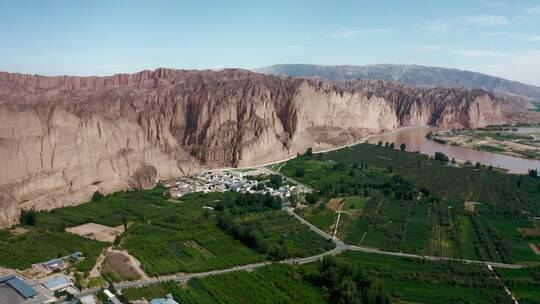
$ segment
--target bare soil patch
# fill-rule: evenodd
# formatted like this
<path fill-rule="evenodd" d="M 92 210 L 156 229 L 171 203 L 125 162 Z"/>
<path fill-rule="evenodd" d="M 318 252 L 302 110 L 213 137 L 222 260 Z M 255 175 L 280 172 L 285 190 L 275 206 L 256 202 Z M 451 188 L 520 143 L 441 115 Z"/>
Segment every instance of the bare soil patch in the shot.
<path fill-rule="evenodd" d="M 29 230 L 22 227 L 16 227 L 12 229 L 11 228 L 10 232 L 15 235 L 23 235 L 29 232 Z"/>
<path fill-rule="evenodd" d="M 538 228 L 516 228 L 525 236 L 539 237 L 540 235 L 540 229 Z"/>
<path fill-rule="evenodd" d="M 122 280 L 136 280 L 142 277 L 137 270 L 132 264 L 130 257 L 122 252 L 118 252 L 107 252 L 104 260 L 102 266 L 102 272 L 113 272 L 120 276 Z"/>
<path fill-rule="evenodd" d="M 464 207 L 465 211 L 474 212 L 475 212 L 475 205 L 477 205 L 473 202 L 464 202 Z"/>
<path fill-rule="evenodd" d="M 41 268 L 30 268 L 23 270 L 25 271 L 20 272 L 22 276 L 23 276 L 28 279 L 35 279 L 40 278 L 46 276 L 52 272 L 44 269 L 40 267 Z"/>
<path fill-rule="evenodd" d="M 117 235 L 119 235 L 124 232 L 124 227 L 121 225 L 115 227 L 111 227 L 99 224 L 93 223 L 88 223 L 77 226 L 66 228 L 66 231 L 72 233 L 91 239 L 99 241 L 108 242 L 113 243 Z"/>
<path fill-rule="evenodd" d="M 534 251 L 536 255 L 540 255 L 540 249 L 537 245 L 533 243 L 529 243 L 530 248 Z"/>
<path fill-rule="evenodd" d="M 341 206 L 343 202 L 346 199 L 342 198 L 333 198 L 331 199 L 330 199 L 326 206 L 327 208 L 336 212 L 340 211 L 341 210 Z"/>

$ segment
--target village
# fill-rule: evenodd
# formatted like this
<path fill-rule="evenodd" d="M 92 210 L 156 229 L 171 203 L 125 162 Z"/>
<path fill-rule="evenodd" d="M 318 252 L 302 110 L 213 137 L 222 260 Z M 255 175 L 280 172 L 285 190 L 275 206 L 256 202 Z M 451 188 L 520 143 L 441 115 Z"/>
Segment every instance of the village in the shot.
<path fill-rule="evenodd" d="M 39 263 L 33 264 L 31 268 L 26 269 L 18 273 L 11 273 L 0 276 L 0 302 L 13 304 L 22 303 L 36 304 L 47 303 L 54 303 L 58 297 L 64 296 L 68 294 L 74 295 L 80 292 L 79 288 L 75 285 L 75 279 L 68 273 L 69 266 L 73 263 L 83 260 L 85 256 L 80 252 L 74 252 L 67 256 L 57 258 Z M 91 304 L 96 302 L 86 301 L 85 303 Z"/>
<path fill-rule="evenodd" d="M 85 258 L 83 252 L 74 252 L 69 255 L 34 264 L 30 268 L 19 271 L 0 271 L 0 304 L 13 304 L 26 303 L 30 304 L 47 303 L 56 303 L 60 298 L 73 299 L 70 303 L 95 304 L 99 303 L 98 299 L 92 294 L 74 299 L 74 295 L 80 294 L 80 288 L 76 276 L 71 270 L 71 266 Z M 165 183 L 171 198 L 177 199 L 190 193 L 200 192 L 204 193 L 233 191 L 243 193 L 256 193 L 277 196 L 283 199 L 283 208 L 287 210 L 291 206 L 290 202 L 294 197 L 296 201 L 302 202 L 305 193 L 311 192 L 311 189 L 291 179 L 285 177 L 265 167 L 260 168 L 228 170 L 205 171 L 192 176 L 183 177 L 178 180 Z M 109 227 L 93 223 L 86 223 L 75 227 L 67 227 L 66 231 L 89 238 L 112 243 L 116 237 L 124 231 L 124 226 Z M 171 294 L 163 298 L 155 298 L 148 302 L 140 302 L 140 304 L 177 304 Z M 105 289 L 109 304 L 116 304 L 121 303 L 114 294 Z M 202 208 L 212 208 L 203 205 Z"/>
<path fill-rule="evenodd" d="M 66 303 L 73 304 L 96 304 L 100 303 L 95 295 L 91 294 L 84 296 L 80 296 L 76 300 L 74 296 L 79 294 L 81 290 L 77 285 L 76 280 L 69 270 L 71 264 L 83 260 L 85 256 L 80 252 L 74 252 L 67 256 L 53 259 L 39 263 L 33 264 L 31 268 L 15 273 L 4 274 L 0 268 L 0 304 L 40 304 L 55 303 L 62 298 L 71 299 Z M 137 304 L 179 304 L 174 299 L 172 295 L 168 294 L 165 298 L 154 298 L 150 302 L 144 301 L 138 301 Z M 107 298 L 107 304 L 121 304 L 122 302 L 111 292 L 107 289 L 103 290 Z"/>
<path fill-rule="evenodd" d="M 301 199 L 301 194 L 312 192 L 309 188 L 294 181 L 286 178 L 264 167 L 244 170 L 227 170 L 205 171 L 192 176 L 183 177 L 176 181 L 165 184 L 166 187 L 170 188 L 169 193 L 172 198 L 179 198 L 189 193 L 200 192 L 206 193 L 211 192 L 224 192 L 231 191 L 245 193 L 253 193 L 268 194 L 285 199 L 298 195 Z"/>

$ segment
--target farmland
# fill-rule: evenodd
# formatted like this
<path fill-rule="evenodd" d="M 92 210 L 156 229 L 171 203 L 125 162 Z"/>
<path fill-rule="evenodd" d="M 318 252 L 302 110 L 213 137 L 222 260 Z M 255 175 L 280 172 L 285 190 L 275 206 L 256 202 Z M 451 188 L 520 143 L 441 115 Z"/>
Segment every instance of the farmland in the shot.
<path fill-rule="evenodd" d="M 285 212 L 279 210 L 282 202 L 270 197 L 259 196 L 237 199 L 242 195 L 234 193 L 213 193 L 205 194 L 195 193 L 184 196 L 181 201 L 169 201 L 163 196 L 164 188 L 156 187 L 156 189 L 115 193 L 78 206 L 60 208 L 51 211 L 37 213 L 35 226 L 24 227 L 30 231 L 21 235 L 13 235 L 5 230 L 1 232 L 0 264 L 8 267 L 19 268 L 29 267 L 33 263 L 40 262 L 76 251 L 82 251 L 87 257 L 76 266 L 81 271 L 89 271 L 94 266 L 97 256 L 105 246 L 113 246 L 126 250 L 140 261 L 145 272 L 151 276 L 183 272 L 197 272 L 215 269 L 219 269 L 261 261 L 271 258 L 270 252 L 262 252 L 254 249 L 228 233 L 217 225 L 219 215 L 223 213 L 230 214 L 236 223 L 246 228 L 262 232 L 262 237 L 268 248 L 278 248 L 282 258 L 322 253 L 334 247 L 332 243 L 323 239 L 292 218 Z M 126 231 L 114 239 L 114 244 L 94 241 L 81 236 L 66 232 L 66 228 L 79 226 L 87 223 L 94 223 L 111 227 L 128 227 Z M 106 272 L 115 281 L 132 278 L 130 275 L 114 276 L 120 271 L 113 271 L 109 268 Z"/>
<path fill-rule="evenodd" d="M 535 268 L 519 269 L 498 269 L 497 271 L 499 275 L 520 303 L 540 303 L 540 267 Z"/>
<path fill-rule="evenodd" d="M 395 257 L 384 256 L 355 252 L 346 252 L 337 258 L 360 266 L 374 277 L 380 279 L 395 301 L 419 303 L 511 303 L 509 297 L 504 293 L 502 285 L 486 267 L 469 265 L 453 262 L 431 262 Z"/>
<path fill-rule="evenodd" d="M 122 292 L 128 299 L 133 300 L 142 298 L 151 299 L 155 297 L 161 297 L 170 292 L 179 303 L 326 303 L 320 290 L 301 281 L 299 274 L 293 267 L 282 265 L 273 265 L 250 272 L 237 272 L 198 279 L 191 279 L 186 285 L 170 282 L 139 289 L 127 289 Z"/>
<path fill-rule="evenodd" d="M 277 265 L 265 266 L 250 272 L 242 271 L 190 280 L 186 283 L 169 282 L 147 287 L 126 289 L 121 292 L 130 300 L 159 297 L 171 292 L 176 299 L 183 303 L 334 303 L 344 295 L 339 293 L 340 289 L 328 284 L 324 279 L 329 277 L 340 278 L 339 272 L 347 273 L 351 271 L 352 277 L 356 276 L 365 278 L 373 290 L 383 289 L 392 302 L 417 303 L 511 303 L 510 299 L 503 290 L 502 282 L 497 280 L 492 272 L 485 267 L 452 262 L 432 262 L 354 252 L 346 252 L 334 258 L 328 258 L 322 261 L 299 266 Z M 349 293 L 356 288 L 350 287 Z M 360 294 L 355 299 L 364 297 Z"/>
<path fill-rule="evenodd" d="M 328 203 L 339 197 L 347 198 L 342 205 L 342 214 L 337 232 L 339 238 L 350 244 L 377 248 L 389 251 L 408 252 L 418 254 L 495 261 L 510 263 L 540 264 L 540 257 L 530 248 L 529 243 L 538 241 L 539 237 L 520 233 L 523 229 L 534 228 L 533 220 L 529 219 L 529 214 L 539 214 L 540 180 L 525 176 L 511 175 L 484 168 L 476 169 L 471 166 L 460 168 L 449 167 L 444 163 L 416 153 L 405 152 L 373 145 L 362 144 L 326 153 L 310 156 L 301 156 L 287 162 L 280 167 L 282 172 L 317 190 L 321 197 L 319 202 L 297 211 L 312 223 L 329 232 L 333 231 L 337 215 L 334 206 L 329 207 Z M 465 201 L 474 202 L 469 204 L 467 210 Z M 304 172 L 302 176 L 296 175 L 300 171 Z"/>

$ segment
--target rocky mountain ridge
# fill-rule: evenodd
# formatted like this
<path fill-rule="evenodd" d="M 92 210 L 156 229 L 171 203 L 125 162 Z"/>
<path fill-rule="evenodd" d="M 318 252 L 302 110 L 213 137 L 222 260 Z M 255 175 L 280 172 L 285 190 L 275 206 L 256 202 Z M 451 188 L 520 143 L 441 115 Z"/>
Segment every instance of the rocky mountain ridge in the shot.
<path fill-rule="evenodd" d="M 105 193 L 127 189 L 151 187 L 158 181 L 193 173 L 204 168 L 253 165 L 288 158 L 305 151 L 308 146 L 320 150 L 350 144 L 369 134 L 411 125 L 431 125 L 445 128 L 481 126 L 503 122 L 505 118 L 498 98 L 487 91 L 445 88 L 422 89 L 379 81 L 335 81 L 272 76 L 234 69 L 219 71 L 193 71 L 159 69 L 131 74 L 123 74 L 106 77 L 52 77 L 7 73 L 0 73 L 0 212 L 0 226 L 5 227 L 16 223 L 21 208 L 48 209 L 87 201 L 96 190 Z"/>
<path fill-rule="evenodd" d="M 294 77 L 320 77 L 332 80 L 379 80 L 421 87 L 462 87 L 472 89 L 480 88 L 495 93 L 514 95 L 525 97 L 533 101 L 540 100 L 540 87 L 509 80 L 480 73 L 455 69 L 428 66 L 414 65 L 380 64 L 360 66 L 350 65 L 340 65 L 336 66 L 301 64 L 280 64 L 258 69 L 254 71 L 268 74 L 289 76 Z"/>

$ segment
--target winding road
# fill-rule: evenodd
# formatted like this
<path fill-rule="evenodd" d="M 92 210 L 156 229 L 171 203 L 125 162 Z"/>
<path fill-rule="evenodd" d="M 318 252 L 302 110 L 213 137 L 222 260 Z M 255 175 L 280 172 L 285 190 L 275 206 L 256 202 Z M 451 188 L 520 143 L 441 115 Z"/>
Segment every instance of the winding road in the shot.
<path fill-rule="evenodd" d="M 325 239 L 332 240 L 336 247 L 331 250 L 321 254 L 309 257 L 288 259 L 280 261 L 278 263 L 294 265 L 309 263 L 321 260 L 324 256 L 335 255 L 348 251 L 353 251 L 399 257 L 418 259 L 422 259 L 430 261 L 452 261 L 461 262 L 469 264 L 485 265 L 495 268 L 522 269 L 523 265 L 464 259 L 458 259 L 434 256 L 428 256 L 397 252 L 392 252 L 361 246 L 348 245 L 312 224 L 292 211 L 289 211 L 289 214 L 318 234 Z M 250 264 L 225 269 L 209 271 L 205 272 L 155 277 L 133 281 L 125 282 L 114 284 L 114 288 L 120 291 L 127 288 L 139 287 L 143 287 L 170 281 L 181 282 L 185 282 L 193 278 L 198 278 L 229 273 L 239 271 L 249 271 L 254 269 L 272 264 L 271 260 L 262 262 Z M 88 295 L 95 294 L 102 288 L 92 288 L 83 290 L 74 297 L 79 298 Z M 69 303 L 65 301 L 59 301 L 55 303 Z"/>

